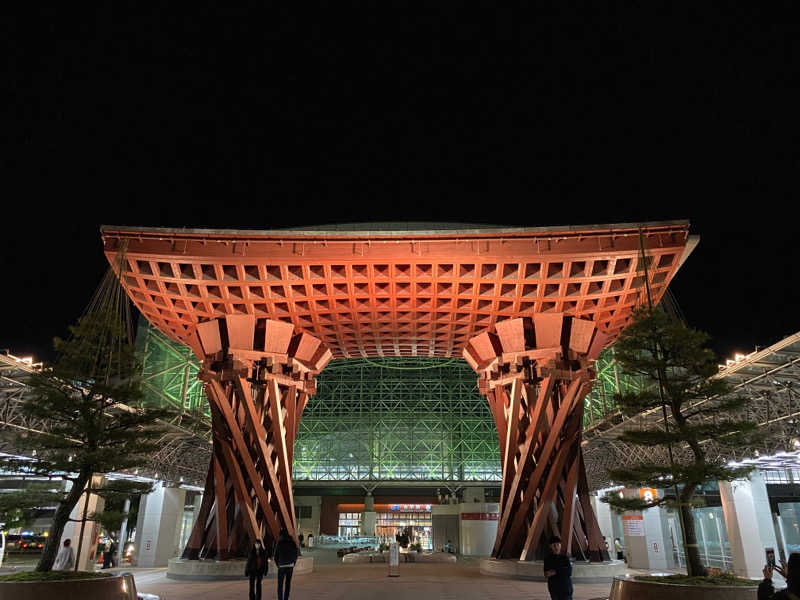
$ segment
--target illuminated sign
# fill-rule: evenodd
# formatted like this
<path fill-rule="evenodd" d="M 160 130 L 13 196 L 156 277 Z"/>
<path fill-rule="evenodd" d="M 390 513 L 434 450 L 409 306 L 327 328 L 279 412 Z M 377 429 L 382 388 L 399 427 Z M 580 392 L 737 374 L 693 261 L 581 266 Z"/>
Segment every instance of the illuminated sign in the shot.
<path fill-rule="evenodd" d="M 652 488 L 640 488 L 639 492 L 641 499 L 647 502 L 652 502 L 658 499 L 657 490 Z"/>

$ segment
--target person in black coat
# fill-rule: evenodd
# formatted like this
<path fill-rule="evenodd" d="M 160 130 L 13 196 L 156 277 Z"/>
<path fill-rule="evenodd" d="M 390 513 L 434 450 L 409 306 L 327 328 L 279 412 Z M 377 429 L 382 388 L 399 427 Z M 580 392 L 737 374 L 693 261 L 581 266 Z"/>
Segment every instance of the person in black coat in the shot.
<path fill-rule="evenodd" d="M 268 569 L 268 557 L 265 549 L 262 544 L 261 540 L 257 539 L 254 543 L 249 552 L 244 576 L 248 576 L 250 584 L 249 589 L 249 600 L 261 600 L 262 584 L 262 578 L 267 575 Z"/>
<path fill-rule="evenodd" d="M 294 540 L 290 537 L 286 528 L 281 528 L 280 535 L 275 545 L 273 553 L 274 560 L 278 570 L 277 578 L 278 586 L 278 600 L 289 600 L 289 596 L 293 569 L 299 555 L 299 550 Z"/>
<path fill-rule="evenodd" d="M 555 536 L 550 539 L 550 552 L 544 559 L 543 569 L 547 580 L 548 590 L 552 600 L 572 600 L 573 594 L 573 588 L 571 579 L 572 571 L 572 565 L 569 557 L 561 553 L 561 539 Z"/>
<path fill-rule="evenodd" d="M 793 600 L 800 597 L 800 553 L 792 553 L 789 557 L 788 564 L 781 561 L 781 567 L 768 564 L 763 568 L 764 579 L 759 585 L 757 594 L 758 600 Z M 773 569 L 785 578 L 787 583 L 787 588 L 776 592 L 772 582 Z"/>

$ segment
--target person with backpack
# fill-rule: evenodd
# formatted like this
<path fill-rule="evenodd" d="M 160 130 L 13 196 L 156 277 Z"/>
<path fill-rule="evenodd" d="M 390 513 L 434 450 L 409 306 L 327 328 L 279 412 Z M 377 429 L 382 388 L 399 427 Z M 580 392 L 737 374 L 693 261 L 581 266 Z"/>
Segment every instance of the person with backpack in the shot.
<path fill-rule="evenodd" d="M 268 571 L 268 557 L 260 539 L 256 539 L 248 554 L 245 571 L 245 576 L 249 577 L 249 600 L 261 600 L 262 586 L 262 578 L 266 576 Z"/>
<path fill-rule="evenodd" d="M 278 600 L 289 600 L 292 576 L 294 567 L 299 555 L 299 550 L 294 540 L 290 537 L 286 528 L 282 528 L 278 540 L 276 541 L 273 553 L 273 557 L 278 570 L 277 576 L 278 594 L 277 596 Z"/>

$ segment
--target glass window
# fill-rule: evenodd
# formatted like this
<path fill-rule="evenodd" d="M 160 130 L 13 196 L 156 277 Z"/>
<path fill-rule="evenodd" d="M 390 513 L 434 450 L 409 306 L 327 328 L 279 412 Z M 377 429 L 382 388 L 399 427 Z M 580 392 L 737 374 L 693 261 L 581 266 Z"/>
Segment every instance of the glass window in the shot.
<path fill-rule="evenodd" d="M 361 535 L 361 523 L 362 513 L 352 512 L 347 513 L 339 513 L 339 536 L 346 537 L 357 537 Z"/>
<path fill-rule="evenodd" d="M 696 535 L 702 562 L 707 567 L 716 567 L 726 571 L 732 569 L 733 565 L 731 552 L 722 506 L 693 509 Z M 686 564 L 679 518 L 675 512 L 670 512 L 668 518 L 670 535 L 673 540 L 673 556 L 681 567 Z"/>
<path fill-rule="evenodd" d="M 778 521 L 779 531 L 778 533 L 782 536 L 784 548 L 787 556 L 793 552 L 800 552 L 800 503 L 778 503 L 779 516 Z"/>

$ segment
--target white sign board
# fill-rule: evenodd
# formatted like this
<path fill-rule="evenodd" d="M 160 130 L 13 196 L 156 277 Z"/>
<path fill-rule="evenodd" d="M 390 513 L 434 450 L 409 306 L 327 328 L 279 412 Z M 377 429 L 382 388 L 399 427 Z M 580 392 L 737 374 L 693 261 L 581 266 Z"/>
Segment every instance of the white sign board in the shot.
<path fill-rule="evenodd" d="M 395 541 L 389 545 L 388 562 L 388 567 L 389 571 L 388 574 L 390 577 L 394 577 L 399 576 L 399 546 Z"/>
<path fill-rule="evenodd" d="M 624 535 L 634 537 L 640 537 L 645 535 L 643 516 L 639 515 L 630 516 L 626 515 L 622 517 Z"/>

